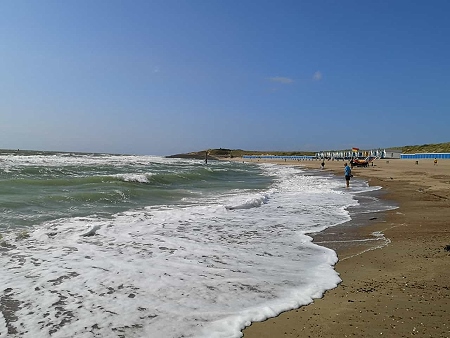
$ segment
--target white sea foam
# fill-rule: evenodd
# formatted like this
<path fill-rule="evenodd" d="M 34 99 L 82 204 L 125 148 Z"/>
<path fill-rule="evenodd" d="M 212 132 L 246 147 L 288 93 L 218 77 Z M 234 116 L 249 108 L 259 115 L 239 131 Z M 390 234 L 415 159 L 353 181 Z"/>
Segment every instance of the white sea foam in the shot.
<path fill-rule="evenodd" d="M 226 207 L 227 210 L 245 209 L 256 208 L 254 207 L 259 207 L 263 204 L 267 203 L 268 199 L 268 194 L 263 194 L 265 195 L 261 195 L 250 198 L 241 203 L 235 205 L 227 206 Z"/>
<path fill-rule="evenodd" d="M 91 156 L 87 155 L 67 156 L 60 155 L 49 156 L 47 155 L 35 155 L 31 156 L 25 155 L 17 155 L 13 156 L 9 155 L 0 155 L 0 161 L 1 167 L 10 170 L 17 167 L 38 166 L 46 167 L 47 166 L 58 166 L 63 167 L 68 166 L 89 165 L 93 166 L 110 165 L 116 164 L 121 166 L 128 165 L 144 165 L 176 163 L 186 163 L 190 160 L 180 159 L 172 159 L 155 156 L 128 156 L 124 155 L 120 156 L 115 155 Z"/>
<path fill-rule="evenodd" d="M 174 337 L 240 337 L 242 328 L 254 321 L 264 320 L 281 312 L 310 302 L 341 282 L 333 267 L 337 260 L 336 252 L 312 243 L 308 234 L 350 220 L 346 207 L 357 204 L 350 193 L 340 188 L 343 183 L 330 177 L 306 176 L 297 168 L 266 165 L 264 169 L 266 174 L 276 176 L 276 182 L 265 195 L 249 191 L 206 199 L 201 203 L 184 206 L 176 205 L 153 206 L 121 213 L 105 218 L 95 216 L 57 219 L 37 226 L 22 237 L 12 231 L 3 238 L 9 246 L 0 257 L 0 284 L 21 307 L 14 313 L 18 320 L 12 323 L 19 333 L 11 337 L 138 337 L 168 338 Z M 5 321 L 0 316 L 0 330 L 5 330 Z M 235 206 L 229 211 L 226 206 Z"/>
<path fill-rule="evenodd" d="M 0 310 L 0 337 L 6 337 L 7 333 L 7 329 L 6 322 L 4 318 L 3 314 Z"/>
<path fill-rule="evenodd" d="M 118 174 L 114 176 L 126 182 L 132 182 L 145 183 L 149 183 L 148 176 L 151 176 L 151 174 L 133 174 L 129 173 L 131 174 Z"/>

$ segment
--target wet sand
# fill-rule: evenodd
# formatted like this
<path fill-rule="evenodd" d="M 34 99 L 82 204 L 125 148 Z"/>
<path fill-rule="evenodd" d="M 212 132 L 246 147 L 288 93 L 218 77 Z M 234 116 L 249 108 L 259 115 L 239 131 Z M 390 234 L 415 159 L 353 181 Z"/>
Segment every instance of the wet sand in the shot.
<path fill-rule="evenodd" d="M 450 250 L 450 223 L 450 160 L 440 160 L 437 166 L 430 160 L 400 160 L 376 160 L 374 167 L 353 169 L 354 179 L 364 179 L 371 185 L 382 186 L 382 197 L 399 205 L 397 209 L 385 212 L 382 216 L 367 220 L 364 226 L 347 227 L 344 234 L 353 238 L 370 238 L 375 233 L 384 236 L 385 244 L 381 249 L 374 246 L 371 250 L 357 245 L 335 245 L 328 243 L 322 244 L 337 250 L 339 261 L 335 267 L 343 282 L 336 288 L 328 291 L 323 297 L 304 307 L 283 313 L 277 317 L 253 324 L 243 331 L 245 338 L 312 337 L 450 337 Z M 342 177 L 344 186 L 343 161 L 326 161 L 324 169 Z M 283 161 L 279 164 L 294 164 L 320 170 L 320 161 Z M 317 243 L 333 237 L 333 233 L 325 233 L 314 237 Z"/>

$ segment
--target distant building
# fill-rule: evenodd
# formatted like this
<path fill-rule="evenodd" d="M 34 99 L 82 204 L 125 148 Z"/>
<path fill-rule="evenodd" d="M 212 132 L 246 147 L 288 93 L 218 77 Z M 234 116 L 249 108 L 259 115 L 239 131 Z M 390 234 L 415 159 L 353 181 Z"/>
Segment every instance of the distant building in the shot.
<path fill-rule="evenodd" d="M 385 158 L 395 159 L 399 159 L 401 158 L 402 150 L 400 149 L 386 149 L 385 152 Z"/>

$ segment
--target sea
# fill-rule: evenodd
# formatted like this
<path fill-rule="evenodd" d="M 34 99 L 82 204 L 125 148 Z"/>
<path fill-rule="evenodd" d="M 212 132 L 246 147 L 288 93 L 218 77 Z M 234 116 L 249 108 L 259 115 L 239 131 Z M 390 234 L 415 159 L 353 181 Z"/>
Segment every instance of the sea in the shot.
<path fill-rule="evenodd" d="M 208 161 L 147 156 L 0 150 L 0 337 L 51 338 L 73 337 L 84 338 L 104 337 L 197 338 L 241 337 L 243 327 L 309 303 L 342 282 L 333 265 L 339 260 L 336 252 L 313 241 L 313 235 L 331 227 L 348 224 L 354 214 L 386 210 L 373 196 L 362 206 L 359 197 L 379 189 L 362 180 L 354 180 L 347 190 L 343 178 L 318 170 L 306 170 L 299 165 L 280 165 L 268 163 L 233 161 Z"/>

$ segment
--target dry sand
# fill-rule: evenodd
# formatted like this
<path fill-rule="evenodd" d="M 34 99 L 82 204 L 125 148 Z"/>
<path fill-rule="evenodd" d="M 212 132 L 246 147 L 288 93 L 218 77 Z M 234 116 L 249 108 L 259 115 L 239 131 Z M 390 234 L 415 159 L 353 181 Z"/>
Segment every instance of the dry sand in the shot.
<path fill-rule="evenodd" d="M 445 249 L 450 243 L 450 160 L 442 160 L 435 166 L 432 160 L 403 160 L 376 160 L 374 167 L 353 169 L 354 179 L 364 179 L 371 185 L 382 186 L 386 194 L 382 197 L 396 202 L 400 208 L 386 212 L 386 217 L 378 219 L 365 226 L 354 229 L 358 236 L 366 237 L 376 231 L 381 231 L 390 243 L 382 248 L 365 252 L 357 247 L 345 247 L 338 249 L 339 261 L 335 267 L 342 280 L 340 285 L 309 305 L 281 314 L 277 317 L 253 324 L 244 330 L 244 338 L 315 337 L 450 337 L 450 252 Z M 341 176 L 344 184 L 343 161 L 327 161 L 324 168 Z M 282 161 L 286 164 L 296 164 L 320 170 L 320 161 Z"/>

